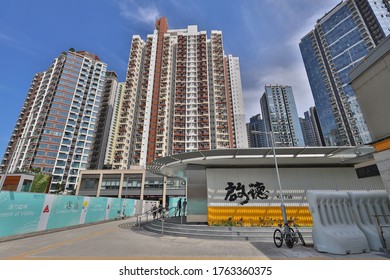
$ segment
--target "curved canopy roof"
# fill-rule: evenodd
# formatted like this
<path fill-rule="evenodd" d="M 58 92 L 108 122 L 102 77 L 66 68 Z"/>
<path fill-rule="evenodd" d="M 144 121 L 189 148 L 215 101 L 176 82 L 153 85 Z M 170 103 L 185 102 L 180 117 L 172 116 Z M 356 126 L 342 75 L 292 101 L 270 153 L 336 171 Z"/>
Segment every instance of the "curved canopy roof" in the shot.
<path fill-rule="evenodd" d="M 272 147 L 265 147 L 263 148 L 229 149 L 223 149 L 191 152 L 163 157 L 156 159 L 146 169 L 156 174 L 172 177 L 184 177 L 184 171 L 189 164 L 203 165 L 209 167 L 265 167 L 276 166 Z M 352 167 L 356 164 L 366 160 L 375 149 L 370 146 L 360 146 L 358 147 L 276 147 L 275 150 L 277 161 L 279 167 L 287 166 L 294 167 L 305 167 L 309 166 L 313 167 L 324 166 L 332 167 L 337 166 L 348 166 Z"/>

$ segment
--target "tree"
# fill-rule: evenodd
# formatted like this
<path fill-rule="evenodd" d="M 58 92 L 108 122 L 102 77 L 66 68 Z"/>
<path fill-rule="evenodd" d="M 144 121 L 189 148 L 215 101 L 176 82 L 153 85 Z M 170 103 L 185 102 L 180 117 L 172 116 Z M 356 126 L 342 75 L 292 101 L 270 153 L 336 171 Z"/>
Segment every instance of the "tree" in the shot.
<path fill-rule="evenodd" d="M 37 174 L 41 173 L 41 168 L 39 167 L 34 167 L 36 168 L 32 168 L 29 170 L 33 173 Z"/>
<path fill-rule="evenodd" d="M 31 192 L 42 193 L 44 193 L 47 187 L 50 182 L 50 176 L 46 174 L 40 173 L 38 174 L 36 174 L 32 183 Z"/>

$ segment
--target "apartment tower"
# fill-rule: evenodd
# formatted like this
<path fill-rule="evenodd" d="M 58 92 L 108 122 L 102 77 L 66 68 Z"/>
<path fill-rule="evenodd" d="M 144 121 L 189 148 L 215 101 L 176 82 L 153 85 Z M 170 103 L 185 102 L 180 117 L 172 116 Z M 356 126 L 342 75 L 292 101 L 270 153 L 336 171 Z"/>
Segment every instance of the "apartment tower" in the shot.
<path fill-rule="evenodd" d="M 238 59 L 223 53 L 222 31 L 211 31 L 211 38 L 208 40 L 206 31 L 198 31 L 197 26 L 193 25 L 185 29 L 168 29 L 167 19 L 163 17 L 156 21 L 156 27 L 153 34 L 148 34 L 146 40 L 137 35 L 133 35 L 119 121 L 119 127 L 116 139 L 113 168 L 118 169 L 129 168 L 131 164 L 144 166 L 159 157 L 194 151 L 248 146 L 244 119 L 240 72 Z"/>
<path fill-rule="evenodd" d="M 95 55 L 85 51 L 71 51 L 65 52 L 55 59 L 48 69 L 35 75 L 12 134 L 2 162 L 3 171 L 10 173 L 38 168 L 43 172 L 52 175 L 51 191 L 61 187 L 68 190 L 74 190 L 78 178 L 79 170 L 86 169 L 90 154 L 103 87 L 106 77 L 106 65 Z"/>
<path fill-rule="evenodd" d="M 96 130 L 92 144 L 92 153 L 89 159 L 88 169 L 101 169 L 110 164 L 107 164 L 109 155 L 111 155 L 110 148 L 112 151 L 113 132 L 117 119 L 118 112 L 116 108 L 118 100 L 116 97 L 119 91 L 119 85 L 116 73 L 112 71 L 108 71 L 106 75 L 106 80 L 103 88 L 97 120 Z"/>
<path fill-rule="evenodd" d="M 266 147 L 268 146 L 267 141 L 267 134 L 265 133 L 265 129 L 264 120 L 262 119 L 260 114 L 254 115 L 256 116 L 251 117 L 249 123 L 246 124 L 247 128 L 249 147 L 252 148 Z"/>
<path fill-rule="evenodd" d="M 371 137 L 354 92 L 350 84 L 349 73 L 353 67 L 359 63 L 367 54 L 373 48 L 390 33 L 390 14 L 388 8 L 389 1 L 347 0 L 340 3 L 317 22 L 313 30 L 301 39 L 300 48 L 317 110 L 319 120 L 324 137 L 325 145 L 350 146 L 360 145 L 371 142 Z"/>
<path fill-rule="evenodd" d="M 301 126 L 305 144 L 305 146 L 324 146 L 322 134 L 319 125 L 315 107 L 311 107 L 308 111 L 304 112 L 304 118 L 299 118 Z"/>
<path fill-rule="evenodd" d="M 273 134 L 275 147 L 304 147 L 304 141 L 296 107 L 292 88 L 291 86 L 277 85 L 265 85 L 265 91 L 260 100 L 260 104 L 265 126 L 265 133 L 267 134 L 266 141 L 268 147 L 272 146 L 272 136 Z"/>

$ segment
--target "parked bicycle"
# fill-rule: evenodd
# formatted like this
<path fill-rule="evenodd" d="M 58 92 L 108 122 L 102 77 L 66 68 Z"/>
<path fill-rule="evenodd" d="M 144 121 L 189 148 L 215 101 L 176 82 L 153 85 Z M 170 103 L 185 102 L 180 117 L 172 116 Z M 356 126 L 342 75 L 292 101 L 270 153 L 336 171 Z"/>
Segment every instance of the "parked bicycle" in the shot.
<path fill-rule="evenodd" d="M 301 233 L 298 228 L 294 221 L 290 220 L 286 225 L 279 224 L 279 229 L 275 229 L 273 236 L 273 240 L 276 247 L 280 248 L 283 244 L 285 242 L 287 247 L 289 248 L 293 248 L 294 244 L 299 243 L 297 242 L 301 241 L 302 245 L 306 247 L 306 244 Z M 290 226 L 291 223 L 295 229 L 295 230 L 291 227 Z"/>
<path fill-rule="evenodd" d="M 294 228 L 294 230 L 289 224 L 290 228 L 290 229 L 293 233 L 293 237 L 296 244 L 300 241 L 301 242 L 303 246 L 307 246 L 306 245 L 305 241 L 301 233 L 298 228 L 298 227 L 292 219 L 290 222 Z"/>
<path fill-rule="evenodd" d="M 285 224 L 284 227 L 282 224 L 278 224 L 280 228 L 276 229 L 275 230 L 273 234 L 273 240 L 276 247 L 280 248 L 283 244 L 285 242 L 288 248 L 293 248 L 295 241 L 295 240 L 293 237 L 294 232 L 293 231 L 288 225 L 289 224 Z"/>

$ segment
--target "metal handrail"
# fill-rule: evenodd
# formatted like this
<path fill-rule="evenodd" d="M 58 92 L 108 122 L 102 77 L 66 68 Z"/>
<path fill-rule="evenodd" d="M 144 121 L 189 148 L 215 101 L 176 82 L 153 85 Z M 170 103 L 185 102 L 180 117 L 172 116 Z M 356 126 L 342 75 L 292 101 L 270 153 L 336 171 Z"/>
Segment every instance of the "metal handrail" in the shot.
<path fill-rule="evenodd" d="M 165 220 L 169 219 L 177 215 L 177 207 L 172 207 L 167 209 L 165 208 L 162 209 L 161 216 L 158 218 L 161 219 L 162 225 L 162 226 L 161 232 L 163 236 L 164 228 L 164 224 Z M 158 209 L 152 210 L 151 209 L 140 214 L 136 214 L 138 230 L 140 227 L 142 221 L 142 217 L 146 216 L 146 221 L 148 221 L 149 216 L 154 214 L 152 213 L 156 213 L 156 214 L 160 212 L 160 208 L 156 208 Z M 183 216 L 187 214 L 181 212 L 180 215 L 181 221 L 181 225 L 183 222 Z M 189 213 L 188 212 L 188 207 L 185 212 Z M 182 208 L 181 211 L 183 210 Z"/>
<path fill-rule="evenodd" d="M 169 210 L 163 209 L 163 211 L 165 210 L 168 214 L 167 217 L 164 212 L 163 213 L 162 217 L 161 218 L 162 224 L 161 233 L 163 236 L 164 232 L 164 221 L 171 218 L 177 214 L 177 207 L 172 207 L 168 209 Z M 180 213 L 181 225 L 183 222 L 183 216 L 187 214 L 185 213 Z M 169 213 L 172 211 L 170 210 L 174 210 L 171 215 Z M 188 207 L 185 212 L 189 213 L 188 212 Z M 182 211 L 182 207 L 181 210 L 179 211 Z"/>
<path fill-rule="evenodd" d="M 143 213 L 139 214 L 136 214 L 138 229 L 140 229 L 140 227 L 141 221 L 143 216 L 146 216 L 146 221 L 148 221 L 149 216 L 153 214 L 155 212 L 157 213 L 159 209 L 158 208 L 155 210 L 148 210 Z"/>

